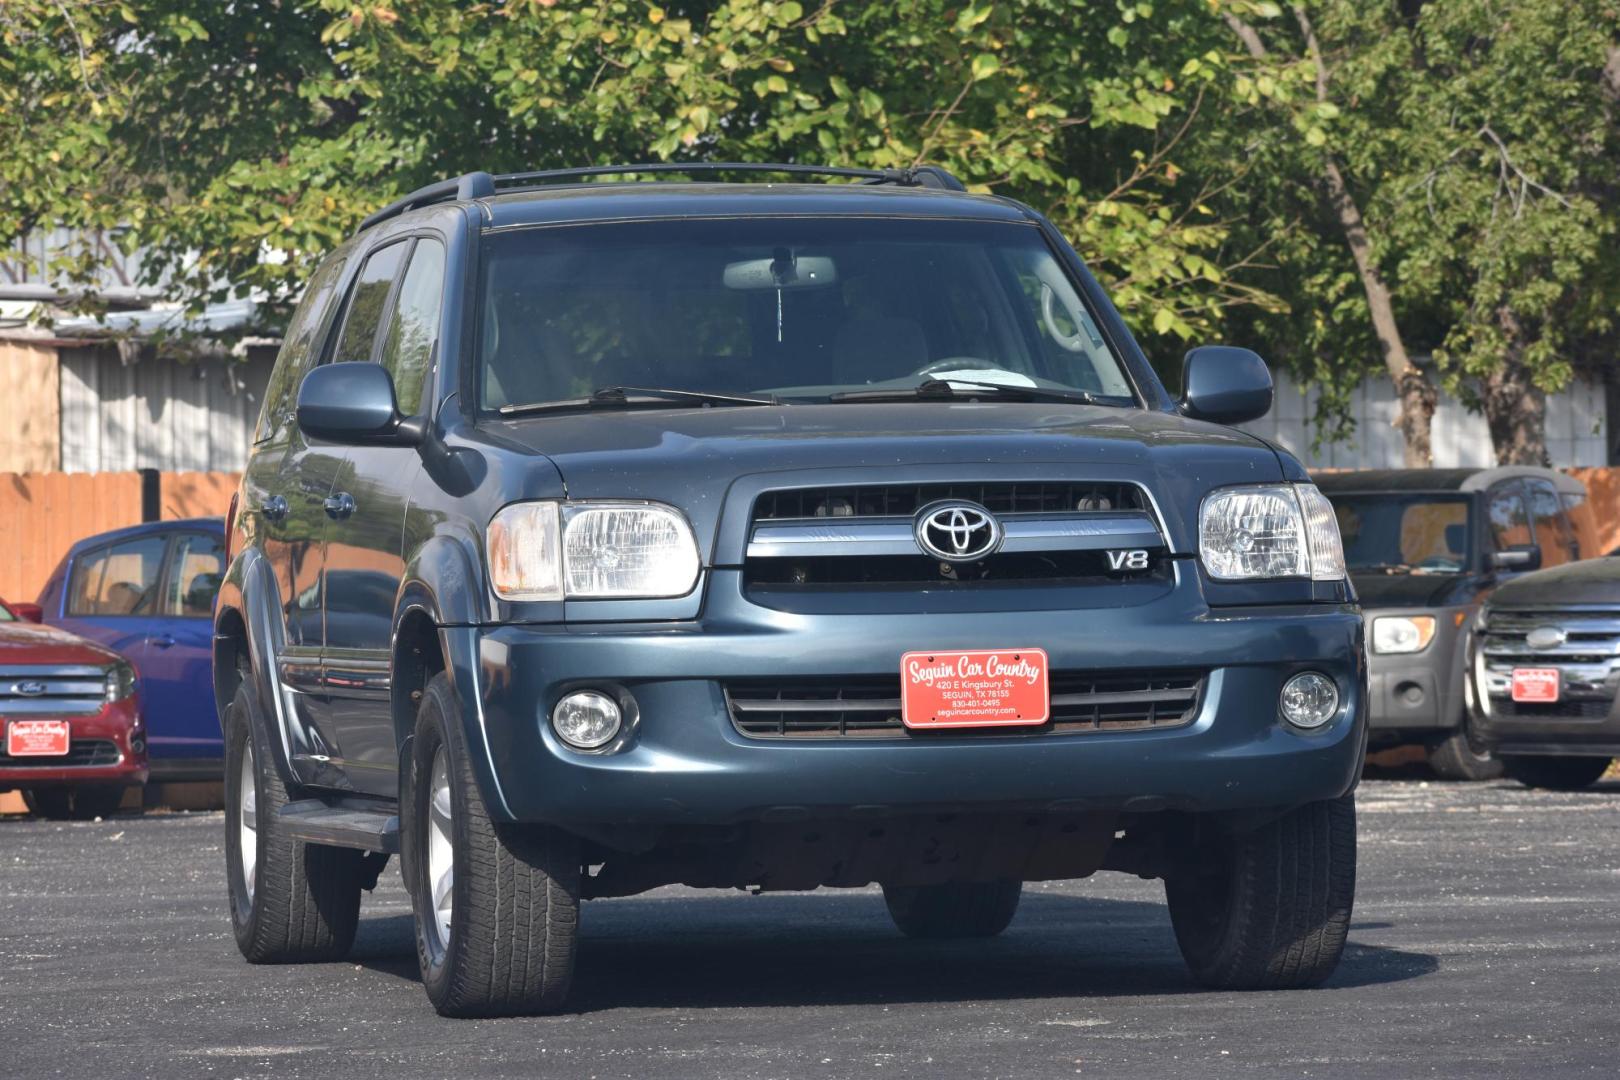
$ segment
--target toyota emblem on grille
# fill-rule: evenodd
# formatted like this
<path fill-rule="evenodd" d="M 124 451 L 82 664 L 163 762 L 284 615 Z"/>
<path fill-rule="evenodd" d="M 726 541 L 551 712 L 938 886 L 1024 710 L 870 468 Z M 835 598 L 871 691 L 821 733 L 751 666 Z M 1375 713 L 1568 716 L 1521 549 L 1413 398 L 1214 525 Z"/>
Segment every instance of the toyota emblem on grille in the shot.
<path fill-rule="evenodd" d="M 23 681 L 12 685 L 11 690 L 13 694 L 25 697 L 37 697 L 43 695 L 47 689 L 47 684 L 37 681 Z"/>
<path fill-rule="evenodd" d="M 984 507 L 968 501 L 944 501 L 929 504 L 918 511 L 914 520 L 914 535 L 920 547 L 928 554 L 946 562 L 959 563 L 976 561 L 993 553 L 1002 543 L 1003 531 L 997 519 Z"/>
<path fill-rule="evenodd" d="M 1541 626 L 1530 631 L 1526 636 L 1526 644 L 1531 648 L 1540 650 L 1553 649 L 1563 645 L 1567 639 L 1569 633 L 1561 627 L 1553 626 Z"/>

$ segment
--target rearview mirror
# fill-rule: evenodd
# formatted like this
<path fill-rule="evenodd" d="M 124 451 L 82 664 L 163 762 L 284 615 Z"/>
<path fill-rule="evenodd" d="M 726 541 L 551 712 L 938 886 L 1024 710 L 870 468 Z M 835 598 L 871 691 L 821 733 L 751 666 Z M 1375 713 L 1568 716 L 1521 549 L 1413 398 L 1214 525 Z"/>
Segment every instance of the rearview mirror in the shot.
<path fill-rule="evenodd" d="M 1492 554 L 1491 561 L 1494 568 L 1516 571 L 1534 571 L 1542 566 L 1542 553 L 1539 545 L 1532 543 L 1509 546 Z"/>
<path fill-rule="evenodd" d="M 405 419 L 399 412 L 392 380 L 387 370 L 377 364 L 362 361 L 329 364 L 315 368 L 304 377 L 298 395 L 296 414 L 299 427 L 306 436 L 344 445 L 416 445 L 422 441 L 423 425 L 418 421 Z"/>
<path fill-rule="evenodd" d="M 790 290 L 831 286 L 838 281 L 836 266 L 832 258 L 824 256 L 799 256 L 785 248 L 779 250 L 774 258 L 742 261 L 726 264 L 723 273 L 723 283 L 726 288 L 736 290 Z"/>
<path fill-rule="evenodd" d="M 1258 419 L 1268 413 L 1273 400 L 1273 382 L 1265 362 L 1251 350 L 1227 346 L 1203 346 L 1187 352 L 1184 362 L 1183 394 L 1179 404 L 1180 411 L 1188 417 L 1224 424 L 1238 424 Z"/>

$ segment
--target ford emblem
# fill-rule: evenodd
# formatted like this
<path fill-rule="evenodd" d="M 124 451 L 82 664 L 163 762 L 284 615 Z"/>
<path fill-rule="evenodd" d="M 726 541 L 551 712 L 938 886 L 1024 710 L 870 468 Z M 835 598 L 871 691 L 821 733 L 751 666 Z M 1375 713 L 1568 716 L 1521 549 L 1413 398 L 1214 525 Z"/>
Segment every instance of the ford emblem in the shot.
<path fill-rule="evenodd" d="M 37 697 L 45 694 L 48 688 L 45 683 L 37 681 L 23 681 L 12 685 L 11 692 L 16 695 L 24 697 Z"/>
<path fill-rule="evenodd" d="M 1531 630 L 1526 637 L 1526 643 L 1531 649 L 1544 650 L 1554 649 L 1564 644 L 1568 636 L 1568 632 L 1564 628 L 1555 626 L 1542 626 Z"/>

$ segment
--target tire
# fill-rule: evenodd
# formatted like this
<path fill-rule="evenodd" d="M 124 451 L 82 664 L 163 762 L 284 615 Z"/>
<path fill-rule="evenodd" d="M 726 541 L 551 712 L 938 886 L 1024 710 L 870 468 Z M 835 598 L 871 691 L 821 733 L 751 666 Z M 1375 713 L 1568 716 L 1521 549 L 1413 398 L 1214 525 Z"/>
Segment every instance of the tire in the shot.
<path fill-rule="evenodd" d="M 1611 760 L 1607 758 L 1574 756 L 1511 756 L 1503 758 L 1507 776 L 1531 788 L 1559 791 L 1576 791 L 1584 789 L 1597 781 L 1607 770 Z"/>
<path fill-rule="evenodd" d="M 560 1010 L 569 991 L 575 962 L 582 853 L 577 839 L 549 826 L 510 826 L 492 821 L 472 771 L 446 676 L 441 673 L 429 682 L 423 694 L 411 746 L 402 819 L 402 845 L 409 857 L 402 860 L 412 901 L 419 966 L 429 999 L 441 1015 L 456 1017 L 534 1015 Z M 437 900 L 449 899 L 448 911 Z"/>
<path fill-rule="evenodd" d="M 251 963 L 296 963 L 330 961 L 346 957 L 357 930 L 364 855 L 360 851 L 307 843 L 288 836 L 276 815 L 290 797 L 251 716 L 251 703 L 245 687 L 239 687 L 225 714 L 226 763 L 225 782 L 226 856 L 231 922 L 241 954 Z M 251 844 L 251 882 L 244 853 Z"/>
<path fill-rule="evenodd" d="M 117 810 L 123 799 L 125 788 L 121 785 L 84 785 L 29 789 L 22 792 L 26 807 L 35 815 L 50 820 L 90 820 L 109 817 Z"/>
<path fill-rule="evenodd" d="M 1446 739 L 1429 750 L 1428 762 L 1432 770 L 1442 779 L 1465 782 L 1476 782 L 1495 779 L 1503 775 L 1502 762 L 1481 746 L 1473 735 L 1471 721 L 1465 720 L 1463 725 Z"/>
<path fill-rule="evenodd" d="M 1166 878 L 1166 894 L 1176 940 L 1196 981 L 1215 990 L 1302 989 L 1320 984 L 1334 972 L 1342 954 L 1351 918 L 1356 872 L 1356 826 L 1353 794 L 1336 799 L 1308 804 L 1248 833 L 1232 834 L 1203 833 L 1206 842 L 1196 846 L 1187 864 Z"/>
<path fill-rule="evenodd" d="M 896 927 L 908 937 L 927 939 L 987 938 L 1000 934 L 1010 923 L 1018 907 L 1022 888 L 1022 881 L 1004 879 L 988 882 L 951 883 L 923 886 L 883 886 L 885 901 Z"/>

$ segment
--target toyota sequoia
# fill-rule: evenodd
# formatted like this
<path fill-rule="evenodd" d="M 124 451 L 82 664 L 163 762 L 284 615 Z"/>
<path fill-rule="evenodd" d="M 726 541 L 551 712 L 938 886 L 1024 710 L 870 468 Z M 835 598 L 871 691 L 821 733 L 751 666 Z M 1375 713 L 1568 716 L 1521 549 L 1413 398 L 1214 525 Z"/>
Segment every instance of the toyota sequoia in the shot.
<path fill-rule="evenodd" d="M 581 902 L 675 885 L 766 891 L 879 885 L 898 931 L 917 939 L 988 937 L 1010 924 L 1024 883 L 1118 871 L 1163 880 L 1173 931 L 1195 980 L 1216 988 L 1299 988 L 1328 978 L 1342 954 L 1355 885 L 1355 789 L 1366 743 L 1364 635 L 1332 508 L 1291 454 L 1235 427 L 1269 410 L 1273 382 L 1252 351 L 1208 345 L 1186 354 L 1180 396 L 1167 393 L 1093 275 L 1047 219 L 1017 201 L 973 193 L 937 167 L 884 171 L 758 165 L 679 165 L 466 175 L 424 188 L 377 212 L 316 267 L 285 334 L 227 529 L 227 568 L 214 619 L 214 683 L 225 738 L 229 907 L 239 949 L 254 963 L 332 959 L 350 949 L 362 894 L 396 853 L 412 902 L 422 983 L 444 1015 L 527 1014 L 560 1008 L 572 977 Z"/>

